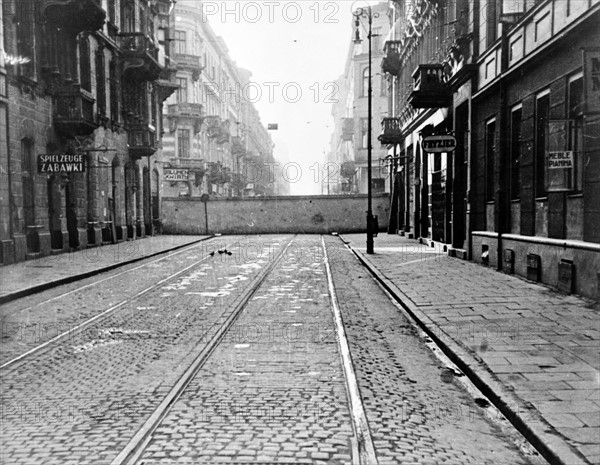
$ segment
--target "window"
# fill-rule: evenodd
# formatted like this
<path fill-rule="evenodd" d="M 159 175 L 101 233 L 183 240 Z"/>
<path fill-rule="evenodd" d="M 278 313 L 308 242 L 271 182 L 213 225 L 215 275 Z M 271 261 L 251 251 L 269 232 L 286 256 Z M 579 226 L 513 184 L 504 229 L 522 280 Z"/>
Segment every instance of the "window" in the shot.
<path fill-rule="evenodd" d="M 99 49 L 96 53 L 96 87 L 97 93 L 97 112 L 101 115 L 106 115 L 106 80 L 105 57 L 103 49 Z"/>
<path fill-rule="evenodd" d="M 388 83 L 387 78 L 385 74 L 382 74 L 381 77 L 381 82 L 380 95 L 382 96 L 386 96 L 388 93 Z"/>
<path fill-rule="evenodd" d="M 112 24 L 116 24 L 116 0 L 108 0 L 108 19 Z"/>
<path fill-rule="evenodd" d="M 382 48 L 381 43 L 382 27 L 373 27 L 372 30 L 372 42 L 371 46 L 373 51 L 381 51 Z"/>
<path fill-rule="evenodd" d="M 369 68 L 367 67 L 363 70 L 362 77 L 361 97 L 367 97 L 368 95 L 369 81 Z"/>
<path fill-rule="evenodd" d="M 535 150 L 536 192 L 536 197 L 546 196 L 546 187 L 545 183 L 546 179 L 545 173 L 546 169 L 546 154 L 548 142 L 548 123 L 550 107 L 549 104 L 549 92 L 539 95 L 536 101 L 535 116 Z"/>
<path fill-rule="evenodd" d="M 35 80 L 35 47 L 34 6 L 34 2 L 17 2 L 17 20 L 16 25 L 17 31 L 17 51 L 19 56 L 31 59 L 28 63 L 19 64 L 20 72 L 22 76 Z"/>
<path fill-rule="evenodd" d="M 568 143 L 568 149 L 574 152 L 574 160 L 575 164 L 574 171 L 574 191 L 581 191 L 583 182 L 583 156 L 584 152 L 583 141 L 583 111 L 585 103 L 584 101 L 583 78 L 581 73 L 569 79 L 568 94 L 568 118 L 570 119 Z"/>
<path fill-rule="evenodd" d="M 119 82 L 117 77 L 116 68 L 116 63 L 114 58 L 110 61 L 109 68 L 110 97 L 110 116 L 113 123 L 119 123 Z"/>
<path fill-rule="evenodd" d="M 368 118 L 361 118 L 360 123 L 361 121 L 361 140 L 362 144 L 361 147 L 364 148 L 368 148 Z"/>
<path fill-rule="evenodd" d="M 521 182 L 520 167 L 522 136 L 522 131 L 521 127 L 522 121 L 522 109 L 520 105 L 512 110 L 510 124 L 510 157 L 511 161 L 510 170 L 510 199 L 520 199 L 520 186 Z"/>
<path fill-rule="evenodd" d="M 91 81 L 90 44 L 88 38 L 81 38 L 79 45 L 80 51 L 80 81 L 82 89 L 91 92 Z"/>
<path fill-rule="evenodd" d="M 486 34 L 486 46 L 490 47 L 497 37 L 497 13 L 496 0 L 487 0 L 484 13 L 487 23 Z"/>
<path fill-rule="evenodd" d="M 123 4 L 122 19 L 122 26 L 123 32 L 128 33 L 135 32 L 135 14 L 134 5 L 130 3 Z"/>
<path fill-rule="evenodd" d="M 177 79 L 179 87 L 177 90 L 177 99 L 178 103 L 185 102 L 189 101 L 188 100 L 187 79 L 185 78 L 179 78 Z"/>
<path fill-rule="evenodd" d="M 184 31 L 176 31 L 178 30 L 174 31 L 174 39 L 175 53 L 178 54 L 186 54 L 187 47 L 186 40 L 186 32 Z"/>
<path fill-rule="evenodd" d="M 485 144 L 485 168 L 486 172 L 485 179 L 485 193 L 486 201 L 493 201 L 495 197 L 495 169 L 496 147 L 495 133 L 496 125 L 495 119 L 486 123 Z"/>
<path fill-rule="evenodd" d="M 190 131 L 187 129 L 179 129 L 177 135 L 178 135 L 177 139 L 178 145 L 178 158 L 190 158 Z"/>

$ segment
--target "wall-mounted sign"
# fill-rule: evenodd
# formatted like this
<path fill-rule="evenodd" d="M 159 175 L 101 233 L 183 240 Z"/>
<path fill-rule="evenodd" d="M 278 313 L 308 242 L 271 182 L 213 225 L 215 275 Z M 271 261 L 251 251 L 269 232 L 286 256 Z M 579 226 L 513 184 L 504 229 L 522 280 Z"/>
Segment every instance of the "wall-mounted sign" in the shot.
<path fill-rule="evenodd" d="M 40 154 L 38 157 L 38 173 L 60 173 L 83 172 L 85 171 L 84 155 L 80 154 L 75 155 L 63 154 L 53 154 L 49 155 L 45 154 Z"/>
<path fill-rule="evenodd" d="M 548 170 L 557 169 L 574 168 L 574 155 L 573 151 L 558 151 L 556 152 L 548 152 L 547 156 Z"/>
<path fill-rule="evenodd" d="M 163 179 L 166 181 L 189 181 L 189 170 L 185 169 L 164 169 L 163 174 Z"/>
<path fill-rule="evenodd" d="M 432 153 L 451 152 L 455 150 L 456 146 L 456 140 L 454 136 L 448 134 L 446 135 L 433 135 L 425 136 L 422 141 L 422 147 L 424 151 Z"/>

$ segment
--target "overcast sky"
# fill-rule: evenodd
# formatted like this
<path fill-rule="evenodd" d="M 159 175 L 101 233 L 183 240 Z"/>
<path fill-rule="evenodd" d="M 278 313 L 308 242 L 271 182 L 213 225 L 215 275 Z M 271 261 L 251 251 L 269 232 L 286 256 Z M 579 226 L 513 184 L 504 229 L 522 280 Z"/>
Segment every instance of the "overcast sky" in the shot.
<path fill-rule="evenodd" d="M 249 1 L 204 1 L 205 16 L 216 33 L 224 38 L 232 58 L 239 66 L 252 72 L 252 86 L 247 89 L 248 97 L 255 103 L 264 124 L 277 123 L 280 129 L 271 132 L 275 145 L 275 157 L 299 164 L 301 174 L 296 166 L 287 166 L 286 173 L 291 182 L 291 194 L 320 194 L 325 151 L 329 150 L 329 142 L 333 128 L 330 103 L 338 97 L 334 82 L 343 72 L 352 32 L 352 11 L 356 6 L 365 5 L 365 1 Z"/>

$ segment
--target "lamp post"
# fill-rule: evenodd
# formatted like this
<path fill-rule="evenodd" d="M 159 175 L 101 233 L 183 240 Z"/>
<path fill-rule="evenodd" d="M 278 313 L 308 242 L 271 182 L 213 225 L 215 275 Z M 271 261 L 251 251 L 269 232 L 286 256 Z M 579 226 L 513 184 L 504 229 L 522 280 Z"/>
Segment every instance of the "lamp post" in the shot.
<path fill-rule="evenodd" d="M 356 10 L 353 14 L 355 18 L 355 27 L 356 27 L 354 44 L 361 44 L 360 32 L 359 29 L 361 17 L 368 20 L 368 81 L 368 131 L 367 154 L 367 194 L 368 198 L 367 221 L 367 239 L 366 250 L 367 254 L 374 254 L 374 233 L 375 219 L 372 213 L 372 169 L 371 165 L 372 161 L 372 47 L 371 40 L 373 36 L 372 31 L 372 26 L 373 18 L 379 18 L 379 13 L 372 11 L 371 6 L 367 6 L 366 9 L 361 7 Z"/>

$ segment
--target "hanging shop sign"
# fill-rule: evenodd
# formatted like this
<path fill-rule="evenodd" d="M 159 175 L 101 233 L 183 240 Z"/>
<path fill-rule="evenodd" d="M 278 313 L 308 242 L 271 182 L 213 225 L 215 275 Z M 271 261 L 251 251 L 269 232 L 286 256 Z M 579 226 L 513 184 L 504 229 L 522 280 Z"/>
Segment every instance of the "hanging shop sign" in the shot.
<path fill-rule="evenodd" d="M 456 138 L 448 133 L 444 135 L 431 135 L 423 137 L 422 144 L 422 148 L 425 152 L 434 153 L 451 152 L 455 150 L 456 146 Z"/>
<path fill-rule="evenodd" d="M 189 181 L 189 170 L 185 169 L 164 169 L 163 174 L 163 179 L 166 181 Z"/>
<path fill-rule="evenodd" d="M 38 173 L 66 173 L 85 172 L 84 154 L 71 155 L 67 154 L 40 154 L 38 157 Z"/>

